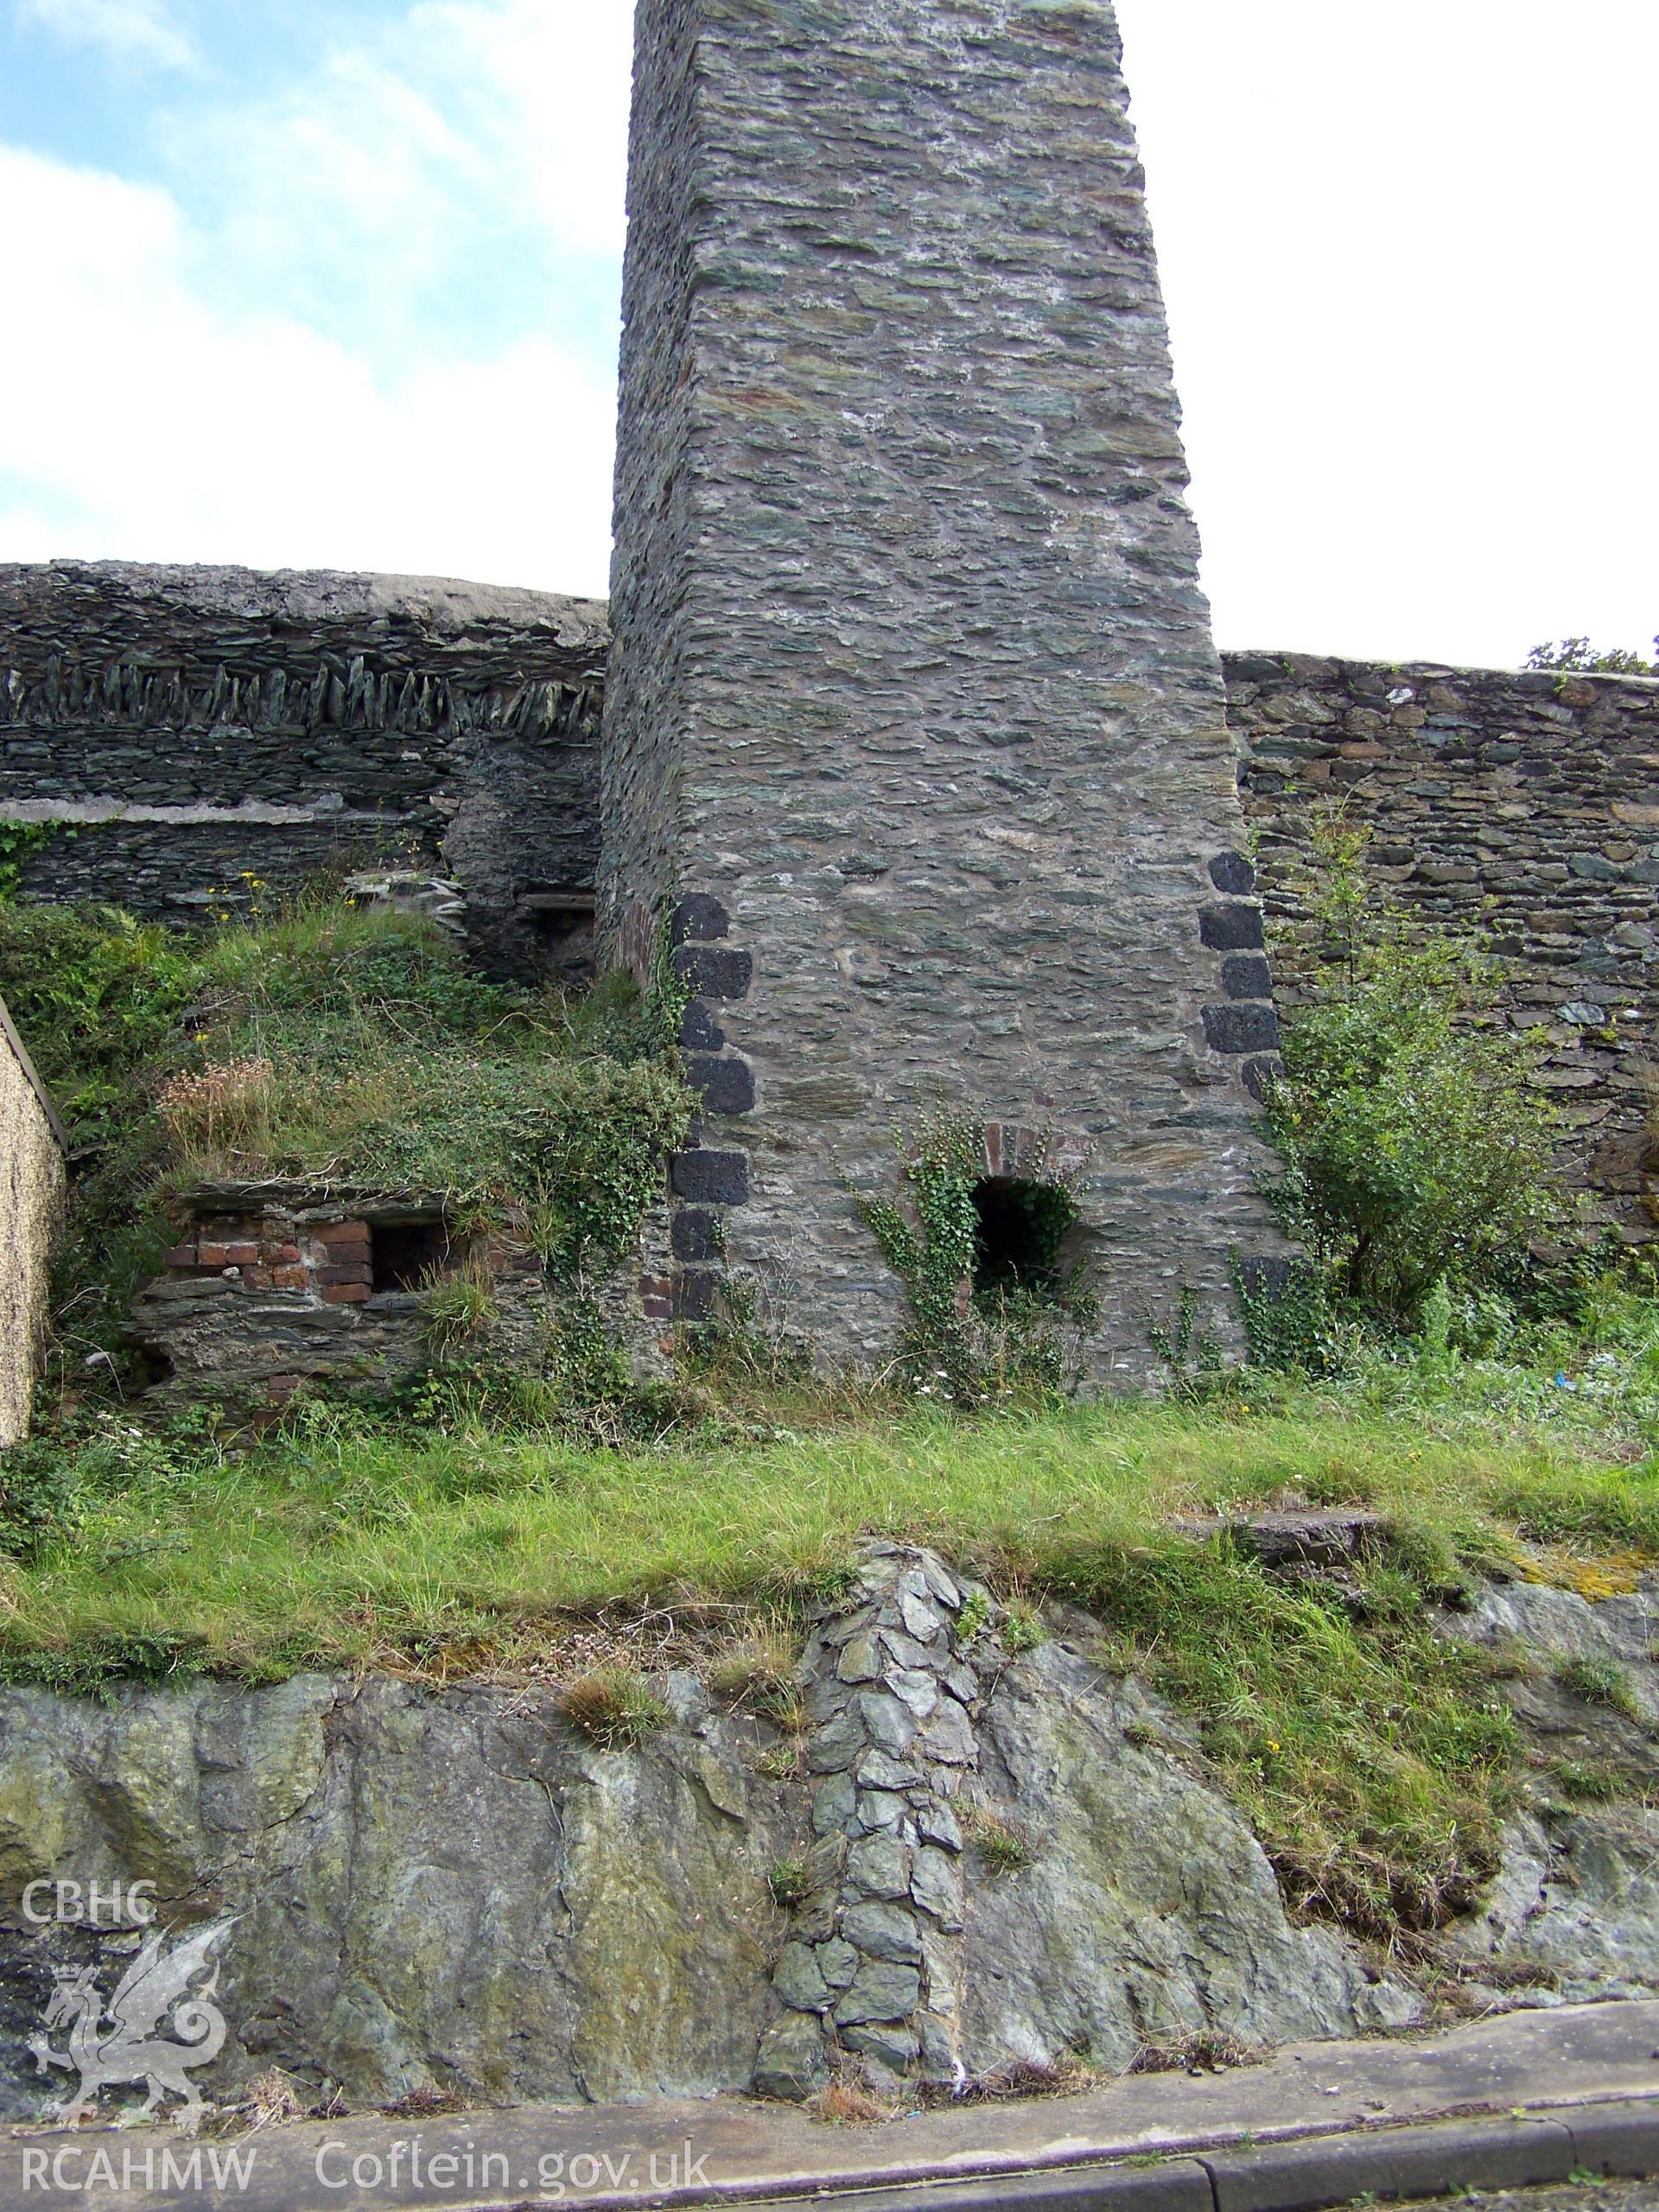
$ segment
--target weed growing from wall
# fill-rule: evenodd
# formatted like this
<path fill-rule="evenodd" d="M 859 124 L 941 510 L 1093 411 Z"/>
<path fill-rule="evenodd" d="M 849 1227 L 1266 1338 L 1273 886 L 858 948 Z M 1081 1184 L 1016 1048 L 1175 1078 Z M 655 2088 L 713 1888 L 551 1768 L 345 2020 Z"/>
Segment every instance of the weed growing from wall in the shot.
<path fill-rule="evenodd" d="M 912 1390 L 967 1408 L 1059 1393 L 1077 1384 L 1078 1336 L 1095 1323 L 1097 1311 L 1085 1285 L 1057 1271 L 1051 1287 L 1027 1286 L 981 1268 L 982 1218 L 976 1194 L 984 1182 L 983 1135 L 975 1122 L 942 1109 L 895 1135 L 905 1191 L 902 1199 L 858 1194 L 859 1209 L 906 1292 L 910 1315 L 900 1350 L 901 1371 Z M 1076 1212 L 1064 1185 L 1058 1181 L 1032 1187 L 1050 1196 L 1046 1224 L 1069 1225 Z"/>
<path fill-rule="evenodd" d="M 453 1356 L 486 1330 L 499 1311 L 493 1279 L 482 1260 L 470 1259 L 452 1272 L 435 1271 L 423 1286 L 420 1294 L 423 1335 L 433 1353 L 441 1359 Z"/>
<path fill-rule="evenodd" d="M 51 823 L 27 823 L 0 817 L 0 903 L 16 899 L 29 858 L 55 834 L 74 835 L 73 830 L 65 830 L 63 825 Z"/>

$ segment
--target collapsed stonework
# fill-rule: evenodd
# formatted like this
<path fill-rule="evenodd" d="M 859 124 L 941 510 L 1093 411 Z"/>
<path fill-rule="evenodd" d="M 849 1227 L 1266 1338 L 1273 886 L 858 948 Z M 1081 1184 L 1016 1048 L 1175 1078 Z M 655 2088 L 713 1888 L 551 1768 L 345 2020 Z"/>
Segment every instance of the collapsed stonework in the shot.
<path fill-rule="evenodd" d="M 53 830 L 22 868 L 25 896 L 102 900 L 175 920 L 247 906 L 251 892 L 278 899 L 320 875 L 444 868 L 455 880 L 475 952 L 492 967 L 521 967 L 537 954 L 574 977 L 590 964 L 599 689 L 607 640 L 602 608 L 581 601 L 446 580 L 60 562 L 36 568 L 0 563 L 0 817 Z"/>
<path fill-rule="evenodd" d="M 442 1202 L 274 1183 L 200 1186 L 172 1202 L 181 1229 L 163 1274 L 146 1286 L 134 1301 L 131 1337 L 148 1363 L 160 1399 L 209 1400 L 250 1408 L 282 1407 L 303 1386 L 323 1382 L 386 1385 L 431 1363 L 435 1349 L 429 1296 L 435 1287 L 472 1267 L 489 1283 L 488 1312 L 460 1348 L 505 1361 L 532 1363 L 545 1342 L 551 1313 L 545 1270 L 526 1242 L 452 1221 Z"/>
<path fill-rule="evenodd" d="M 50 1251 L 66 1190 L 65 1135 L 57 1115 L 3 1005 L 0 1001 L 0 1448 L 16 1440 L 26 1432 L 39 1355 L 45 1336 Z"/>
<path fill-rule="evenodd" d="M 1070 1158 L 1079 1244 L 1102 1293 L 1096 1376 L 1134 1379 L 1148 1366 L 1144 1314 L 1185 1282 L 1228 1311 L 1230 1259 L 1281 1249 L 1263 1199 L 1249 1073 L 1277 1044 L 1271 989 L 1191 515 L 1161 301 L 1111 7 L 864 0 L 744 14 L 712 0 L 642 0 L 638 22 L 610 666 L 602 753 L 601 944 L 643 974 L 660 916 L 673 912 L 681 971 L 696 994 L 686 1042 L 716 1062 L 702 1146 L 677 1168 L 676 1192 L 701 1218 L 680 1236 L 682 1312 L 705 1312 L 724 1267 L 786 1286 L 796 1319 L 830 1357 L 880 1357 L 893 1339 L 899 1289 L 874 1258 L 855 1197 L 887 1185 L 893 1131 L 944 1091 L 975 1117 L 1020 1132 L 1046 1181 Z"/>

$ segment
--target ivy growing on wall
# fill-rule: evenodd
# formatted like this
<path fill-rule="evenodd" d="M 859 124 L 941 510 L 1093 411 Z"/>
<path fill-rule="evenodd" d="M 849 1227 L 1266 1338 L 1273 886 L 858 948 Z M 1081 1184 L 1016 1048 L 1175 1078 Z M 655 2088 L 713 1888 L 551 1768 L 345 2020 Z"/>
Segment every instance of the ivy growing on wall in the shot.
<path fill-rule="evenodd" d="M 858 1195 L 858 1205 L 887 1261 L 904 1287 L 910 1313 L 901 1347 L 902 1372 L 916 1394 L 970 1407 L 1027 1396 L 1048 1396 L 1076 1386 L 1081 1338 L 1097 1319 L 1096 1304 L 1082 1276 L 1062 1265 L 1063 1236 L 1077 1217 L 1075 1204 L 1064 1181 L 994 1182 L 986 1176 L 982 1130 L 972 1119 L 941 1108 L 895 1135 L 903 1189 L 896 1197 Z M 1028 1265 L 1014 1266 L 1001 1236 L 987 1233 L 992 1194 L 1027 1219 Z"/>

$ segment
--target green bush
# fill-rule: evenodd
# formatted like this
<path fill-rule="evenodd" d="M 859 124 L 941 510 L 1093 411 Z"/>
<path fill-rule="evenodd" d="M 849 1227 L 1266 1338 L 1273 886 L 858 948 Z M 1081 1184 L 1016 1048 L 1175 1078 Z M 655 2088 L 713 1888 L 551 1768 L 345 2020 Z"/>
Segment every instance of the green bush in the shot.
<path fill-rule="evenodd" d="M 1529 671 L 1553 671 L 1566 673 L 1611 673 L 1649 676 L 1659 673 L 1659 636 L 1654 639 L 1655 661 L 1651 664 L 1638 652 L 1625 648 L 1597 646 L 1586 637 L 1580 636 L 1542 644 L 1533 649 L 1524 666 Z"/>
<path fill-rule="evenodd" d="M 158 925 L 142 924 L 113 908 L 0 904 L 0 990 L 78 1146 L 105 1147 L 124 1135 L 143 1098 L 134 1096 L 148 1067 L 167 1053 L 175 1023 L 194 994 L 196 977 L 190 944 Z"/>
<path fill-rule="evenodd" d="M 1324 830 L 1315 918 L 1321 931 L 1302 997 L 1284 1024 L 1284 1073 L 1269 1095 L 1269 1128 L 1286 1168 L 1273 1193 L 1283 1224 L 1325 1269 L 1337 1294 L 1401 1325 L 1414 1324 L 1433 1285 L 1464 1300 L 1525 1283 L 1533 1240 L 1562 1224 L 1565 1211 L 1554 1190 L 1551 1110 L 1529 1080 L 1538 1061 L 1535 1043 L 1502 1025 L 1497 967 L 1477 943 L 1439 931 L 1417 931 L 1363 880 L 1362 836 L 1335 823 Z M 1476 1325 L 1491 1329 L 1491 1311 Z"/>
<path fill-rule="evenodd" d="M 0 987 L 73 1128 L 78 1171 L 55 1296 L 60 1370 L 123 1360 L 122 1331 L 134 1289 L 159 1269 L 169 1234 L 163 1208 L 173 1193 L 202 1180 L 283 1178 L 344 1191 L 441 1197 L 466 1222 L 521 1222 L 553 1274 L 572 1282 L 613 1265 L 633 1244 L 644 1211 L 660 1187 L 663 1156 L 682 1141 L 694 1103 L 661 1039 L 664 1014 L 624 978 L 607 979 L 583 1001 L 480 976 L 426 918 L 315 894 L 276 912 L 183 935 L 106 908 L 0 906 Z M 466 1314 L 434 1315 L 453 1338 Z"/>

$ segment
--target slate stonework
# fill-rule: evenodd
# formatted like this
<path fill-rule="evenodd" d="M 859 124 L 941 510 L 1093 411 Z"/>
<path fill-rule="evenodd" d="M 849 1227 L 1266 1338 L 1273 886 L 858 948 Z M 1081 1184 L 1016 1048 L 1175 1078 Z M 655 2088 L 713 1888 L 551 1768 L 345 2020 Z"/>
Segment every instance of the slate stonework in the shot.
<path fill-rule="evenodd" d="M 189 917 L 248 868 L 278 890 L 372 849 L 427 858 L 428 874 L 387 885 L 518 958 L 531 931 L 582 974 L 598 856 L 598 721 L 609 640 L 603 606 L 426 582 L 59 564 L 0 570 L 0 817 L 83 819 L 27 862 L 24 895 L 114 898 L 143 912 Z M 1645 1123 L 1656 1011 L 1656 889 L 1659 887 L 1659 685 L 1649 680 L 1363 664 L 1297 655 L 1227 654 L 1228 705 L 1268 911 L 1294 925 L 1312 814 L 1335 801 L 1373 828 L 1372 874 L 1424 916 L 1463 926 L 1485 919 L 1510 967 L 1510 1019 L 1545 1031 L 1544 1082 L 1561 1113 L 1567 1165 L 1633 1239 L 1654 1234 L 1659 1172 Z M 682 1039 L 716 1159 L 682 1172 L 737 1188 L 751 1167 L 718 1134 L 762 1098 L 753 1065 L 727 1036 L 754 968 L 719 899 L 683 899 L 678 957 L 706 994 L 688 1012 Z M 1215 856 L 1198 925 L 1219 982 L 1200 1012 L 1208 1036 L 1267 1036 L 1265 963 L 1250 861 L 1233 850 Z M 821 1122 L 855 1112 L 864 1077 L 839 1044 L 839 1058 L 789 1080 Z M 536 799 L 505 836 L 505 793 L 524 794 L 525 718 L 538 697 L 543 715 L 577 711 L 575 734 L 543 734 Z M 674 1230 L 673 1259 L 702 1270 L 722 1263 L 724 1233 L 712 1211 Z M 429 872 L 438 849 L 473 860 L 456 903 Z M 983 866 L 999 861 L 998 820 L 976 814 Z M 1241 1064 L 1247 1088 L 1258 1091 L 1272 1052 L 1253 1048 Z M 652 1303 L 658 1319 L 674 1310 L 673 1283 L 660 1282 Z M 513 677 L 534 657 L 543 671 L 539 692 Z M 1294 976 L 1279 976 L 1280 1006 L 1295 1001 Z M 873 877 L 851 912 L 868 915 Z M 557 910 L 538 924 L 534 897 Z"/>
<path fill-rule="evenodd" d="M 55 562 L 40 568 L 0 564 L 0 816 L 61 826 L 25 867 L 25 896 L 106 899 L 175 920 L 245 903 L 253 877 L 275 898 L 318 874 L 392 861 L 459 880 L 476 950 L 494 967 L 526 968 L 539 956 L 577 970 L 588 963 L 600 690 L 607 640 L 603 606 L 533 593 L 424 579 Z"/>
<path fill-rule="evenodd" d="M 717 1166 L 676 1165 L 676 1189 L 689 1203 L 729 1205 L 723 1236 L 733 1268 L 762 1277 L 824 1354 L 881 1357 L 893 1340 L 899 1300 L 851 1195 L 891 1181 L 893 1125 L 943 1093 L 984 1119 L 1051 1127 L 1084 1162 L 1077 1188 L 1107 1313 L 1098 1365 L 1128 1381 L 1147 1363 L 1146 1314 L 1187 1281 L 1223 1310 L 1231 1250 L 1273 1247 L 1242 1059 L 1271 1044 L 1272 1007 L 1233 996 L 1222 957 L 1259 945 L 1218 664 L 1200 591 L 1161 302 L 1111 9 L 1101 0 L 830 1 L 643 0 L 638 19 L 613 598 L 616 638 L 605 721 L 601 922 L 604 946 L 644 967 L 656 915 L 677 910 L 678 963 L 727 1055 L 702 1130 Z"/>
<path fill-rule="evenodd" d="M 1375 880 L 1427 921 L 1484 928 L 1507 969 L 1503 1005 L 1515 1027 L 1541 1031 L 1546 1049 L 1539 1079 L 1561 1116 L 1567 1166 L 1632 1242 L 1658 1237 L 1659 1160 L 1648 1129 L 1659 996 L 1659 680 L 1466 670 L 1426 664 L 1392 668 L 1297 655 L 1233 654 L 1226 657 L 1230 721 L 1244 750 L 1242 774 L 1268 909 L 1294 930 L 1306 912 L 1302 887 L 1310 830 L 1320 812 L 1334 806 L 1372 832 L 1365 862 Z M 1294 972 L 1280 975 L 1281 1001 L 1295 1001 Z"/>

